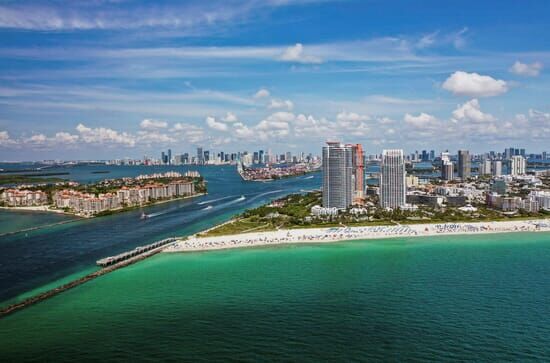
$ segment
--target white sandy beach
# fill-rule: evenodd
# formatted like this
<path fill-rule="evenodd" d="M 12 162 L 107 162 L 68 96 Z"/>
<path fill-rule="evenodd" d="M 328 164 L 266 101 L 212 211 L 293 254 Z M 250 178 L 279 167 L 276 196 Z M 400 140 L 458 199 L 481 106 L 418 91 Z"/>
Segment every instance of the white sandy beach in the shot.
<path fill-rule="evenodd" d="M 352 240 L 374 239 L 408 237 L 421 237 L 443 235 L 525 232 L 550 232 L 550 219 L 538 219 L 536 220 L 527 220 L 492 222 L 458 223 L 401 225 L 385 226 L 353 227 L 342 227 L 280 230 L 267 232 L 258 232 L 212 237 L 198 237 L 194 235 L 185 240 L 180 240 L 164 249 L 164 252 L 175 252 L 200 251 L 284 244 L 317 243 L 325 243 Z"/>
<path fill-rule="evenodd" d="M 66 214 L 71 215 L 71 213 L 66 212 L 60 209 L 50 208 L 50 206 L 48 205 L 43 205 L 41 206 L 28 206 L 6 207 L 0 207 L 0 209 L 2 209 L 14 211 L 33 211 L 48 212 L 52 212 L 62 214 Z"/>

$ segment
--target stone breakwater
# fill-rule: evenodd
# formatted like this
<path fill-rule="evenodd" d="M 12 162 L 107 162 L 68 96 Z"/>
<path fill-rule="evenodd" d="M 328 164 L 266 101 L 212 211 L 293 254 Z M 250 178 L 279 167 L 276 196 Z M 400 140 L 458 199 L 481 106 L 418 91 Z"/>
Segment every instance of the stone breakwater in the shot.
<path fill-rule="evenodd" d="M 0 319 L 6 317 L 6 316 L 30 306 L 55 296 L 63 292 L 83 284 L 98 277 L 127 266 L 147 258 L 160 252 L 161 252 L 165 245 L 161 245 L 161 246 L 131 257 L 117 263 L 112 264 L 78 279 L 26 299 L 22 301 L 5 307 L 0 309 Z"/>
<path fill-rule="evenodd" d="M 458 223 L 426 224 L 358 227 L 343 227 L 281 230 L 266 232 L 260 232 L 211 237 L 202 237 L 192 236 L 185 240 L 180 240 L 164 249 L 164 252 L 174 252 L 197 251 L 262 246 L 284 244 L 316 243 L 333 242 L 348 240 L 393 238 L 404 237 L 415 237 L 460 234 L 500 233 L 523 232 L 539 232 L 550 231 L 550 219 L 541 219 L 539 220 L 531 220 L 492 222 Z"/>

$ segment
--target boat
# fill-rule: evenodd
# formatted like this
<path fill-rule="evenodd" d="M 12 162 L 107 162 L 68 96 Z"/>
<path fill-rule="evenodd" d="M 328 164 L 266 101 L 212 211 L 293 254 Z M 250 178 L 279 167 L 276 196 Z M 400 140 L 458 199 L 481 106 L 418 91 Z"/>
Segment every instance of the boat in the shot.
<path fill-rule="evenodd" d="M 143 212 L 142 213 L 140 219 L 148 219 L 149 217 L 148 215 Z"/>

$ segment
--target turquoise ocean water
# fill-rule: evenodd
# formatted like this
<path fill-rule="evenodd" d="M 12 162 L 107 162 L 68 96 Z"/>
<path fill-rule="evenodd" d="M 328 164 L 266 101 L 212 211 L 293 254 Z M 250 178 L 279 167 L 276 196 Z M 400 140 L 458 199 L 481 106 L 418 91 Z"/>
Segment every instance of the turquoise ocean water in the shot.
<path fill-rule="evenodd" d="M 549 361 L 550 353 L 550 233 L 442 237 L 348 242 L 319 245 L 270 247 L 198 253 L 160 255 L 102 277 L 0 320 L 0 361 L 172 361 L 367 361 L 371 360 L 494 361 Z M 268 183 L 244 183 L 232 167 L 199 168 L 209 183 L 209 195 L 145 208 L 151 219 L 139 220 L 140 210 L 89 220 L 80 220 L 55 226 L 50 225 L 71 218 L 54 214 L 0 211 L 0 234 L 33 227 L 37 230 L 0 236 L 0 301 L 12 302 L 96 270 L 94 260 L 169 236 L 190 234 L 226 220 L 237 213 L 283 195 L 320 187 L 320 174 Z M 136 167 L 82 166 L 47 170 L 69 172 L 62 177 L 83 182 L 171 170 L 186 171 L 188 167 Z M 95 174 L 102 169 L 109 174 Z"/>
<path fill-rule="evenodd" d="M 358 241 L 319 245 L 285 246 L 195 253 L 163 254 L 102 277 L 42 303 L 0 320 L 0 358 L 4 361 L 155 361 L 327 361 L 411 360 L 452 361 L 548 361 L 550 357 L 550 233 L 519 233 L 469 236 L 456 236 L 369 241 Z"/>

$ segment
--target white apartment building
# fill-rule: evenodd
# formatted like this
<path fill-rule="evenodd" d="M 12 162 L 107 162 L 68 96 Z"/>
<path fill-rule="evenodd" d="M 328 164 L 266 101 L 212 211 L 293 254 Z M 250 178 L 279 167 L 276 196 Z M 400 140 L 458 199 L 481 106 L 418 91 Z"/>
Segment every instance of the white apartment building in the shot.
<path fill-rule="evenodd" d="M 514 176 L 519 175 L 524 175 L 526 172 L 526 160 L 523 156 L 519 155 L 515 155 L 511 157 L 510 162 L 510 175 Z"/>
<path fill-rule="evenodd" d="M 380 171 L 380 205 L 384 208 L 401 208 L 405 207 L 406 201 L 406 187 L 405 176 L 406 178 L 405 164 L 403 150 L 399 149 L 391 149 L 387 150 L 383 150 Z"/>
<path fill-rule="evenodd" d="M 35 191 L 31 190 L 8 189 L 0 194 L 0 201 L 4 202 L 8 206 L 35 206 L 44 205 L 48 203 L 47 193 L 39 190 Z"/>

